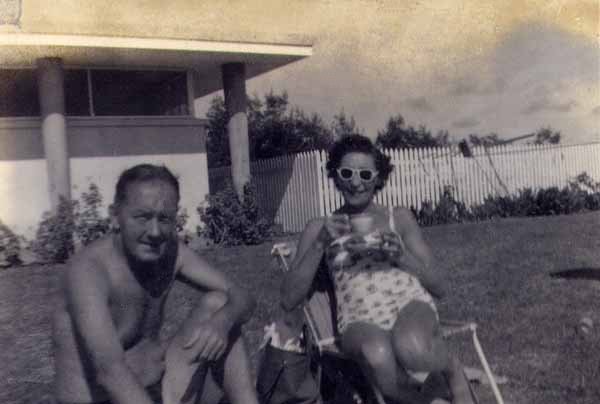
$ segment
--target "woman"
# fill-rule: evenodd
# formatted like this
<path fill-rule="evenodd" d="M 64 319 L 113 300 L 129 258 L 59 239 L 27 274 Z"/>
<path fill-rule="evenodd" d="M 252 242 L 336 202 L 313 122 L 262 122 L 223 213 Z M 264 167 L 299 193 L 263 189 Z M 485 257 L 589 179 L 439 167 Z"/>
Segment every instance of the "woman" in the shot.
<path fill-rule="evenodd" d="M 444 285 L 439 273 L 435 271 L 432 253 L 423 238 L 419 227 L 409 210 L 403 208 L 387 209 L 373 202 L 375 193 L 382 189 L 392 169 L 389 158 L 376 148 L 368 138 L 360 135 L 351 135 L 338 140 L 331 149 L 327 166 L 328 175 L 334 178 L 336 188 L 343 194 L 344 205 L 329 217 L 316 219 L 308 223 L 300 238 L 297 255 L 282 285 L 281 295 L 283 308 L 290 311 L 301 304 L 308 294 L 322 259 L 333 281 L 337 307 L 337 326 L 341 343 L 341 350 L 359 363 L 365 373 L 388 399 L 414 403 L 429 403 L 432 398 L 408 386 L 412 375 L 418 372 L 442 372 L 448 380 L 454 403 L 473 403 L 460 361 L 450 355 L 440 333 L 437 310 L 432 299 L 443 297 Z"/>

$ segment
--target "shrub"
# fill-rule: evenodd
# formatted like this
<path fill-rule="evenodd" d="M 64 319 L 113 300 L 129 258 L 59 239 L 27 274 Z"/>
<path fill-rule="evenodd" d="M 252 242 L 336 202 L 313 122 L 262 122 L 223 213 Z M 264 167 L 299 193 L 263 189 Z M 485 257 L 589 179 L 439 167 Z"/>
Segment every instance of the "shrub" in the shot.
<path fill-rule="evenodd" d="M 74 213 L 77 207 L 77 202 L 63 198 L 62 197 L 55 214 L 48 212 L 44 212 L 42 220 L 37 229 L 35 238 L 32 242 L 31 247 L 38 257 L 47 262 L 57 263 L 66 261 L 69 256 L 74 250 L 74 241 L 73 237 L 75 226 Z"/>
<path fill-rule="evenodd" d="M 568 185 L 571 190 L 578 193 L 579 198 L 583 199 L 583 203 L 586 210 L 600 210 L 600 182 L 595 182 L 585 171 L 575 177 L 574 179 L 570 180 Z"/>
<path fill-rule="evenodd" d="M 250 183 L 245 186 L 242 201 L 239 200 L 231 182 L 228 182 L 222 190 L 208 197 L 205 205 L 197 209 L 204 226 L 197 229 L 198 235 L 209 239 L 217 245 L 231 246 L 244 244 L 249 245 L 262 243 L 270 234 L 270 224 L 260 214 L 254 188 Z"/>
<path fill-rule="evenodd" d="M 429 225 L 453 223 L 476 220 L 487 220 L 497 218 L 554 215 L 575 213 L 587 210 L 600 210 L 600 183 L 594 181 L 584 172 L 575 177 L 564 188 L 551 187 L 534 190 L 530 188 L 524 188 L 515 195 L 505 195 L 487 196 L 482 204 L 474 205 L 469 209 L 462 203 L 455 200 L 452 187 L 446 187 L 438 204 L 434 208 L 430 201 L 425 201 L 419 211 L 412 209 L 419 223 L 425 226 Z"/>
<path fill-rule="evenodd" d="M 458 201 L 454 198 L 452 186 L 447 186 L 445 187 L 438 203 L 434 208 L 431 201 L 424 201 L 421 208 L 416 214 L 417 221 L 422 225 L 427 226 L 439 224 L 460 223 L 471 219 L 471 214 L 463 203 Z"/>
<path fill-rule="evenodd" d="M 78 238 L 83 245 L 87 245 L 93 241 L 100 238 L 109 232 L 110 228 L 110 218 L 101 216 L 100 211 L 103 199 L 97 186 L 93 183 L 90 183 L 88 192 L 84 192 L 81 197 L 82 201 L 76 205 L 76 211 L 74 212 L 75 230 Z"/>
<path fill-rule="evenodd" d="M 12 230 L 1 221 L 0 222 L 0 265 L 2 264 L 10 266 L 17 265 L 21 263 L 20 256 L 21 247 L 19 238 L 14 234 Z"/>

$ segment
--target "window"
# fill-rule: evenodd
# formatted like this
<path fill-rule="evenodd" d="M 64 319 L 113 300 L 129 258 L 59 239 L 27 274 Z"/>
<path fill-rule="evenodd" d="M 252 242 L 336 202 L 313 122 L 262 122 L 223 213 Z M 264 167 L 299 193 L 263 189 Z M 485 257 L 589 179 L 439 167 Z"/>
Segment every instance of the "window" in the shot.
<path fill-rule="evenodd" d="M 188 115 L 187 86 L 187 74 L 182 71 L 147 71 L 66 69 L 64 75 L 65 107 L 67 116 L 120 116 L 145 115 L 153 116 L 176 115 Z M 40 116 L 37 83 L 37 73 L 35 69 L 0 69 L 0 117 Z M 92 97 L 88 94 L 91 87 Z"/>
<path fill-rule="evenodd" d="M 23 69 L 19 70 L 7 69 L 0 69 L 0 117 L 13 117 L 36 116 L 40 116 L 40 108 L 38 98 L 37 82 L 36 71 L 31 69 Z"/>
<path fill-rule="evenodd" d="M 92 75 L 93 102 L 95 115 L 101 116 L 110 115 L 188 115 L 186 76 L 186 72 L 152 71 L 133 71 L 93 70 Z"/>
<path fill-rule="evenodd" d="M 90 116 L 90 106 L 86 70 L 66 70 L 64 76 L 65 107 L 67 116 Z"/>

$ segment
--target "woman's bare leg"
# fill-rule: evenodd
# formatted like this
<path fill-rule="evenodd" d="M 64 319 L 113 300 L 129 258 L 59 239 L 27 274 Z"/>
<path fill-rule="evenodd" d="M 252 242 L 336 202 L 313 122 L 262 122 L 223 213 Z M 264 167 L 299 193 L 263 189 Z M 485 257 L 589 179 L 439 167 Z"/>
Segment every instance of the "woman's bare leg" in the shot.
<path fill-rule="evenodd" d="M 453 404 L 469 404 L 473 403 L 468 384 L 459 360 L 450 354 L 441 334 L 436 312 L 425 302 L 413 301 L 401 310 L 391 331 L 393 349 L 398 360 L 408 369 L 415 371 L 427 372 L 440 371 L 446 376 L 453 398 Z"/>
<path fill-rule="evenodd" d="M 408 376 L 402 367 L 398 366 L 394 353 L 390 332 L 368 323 L 357 322 L 349 325 L 341 339 L 341 347 L 344 352 L 360 364 L 367 378 L 376 385 L 385 397 L 412 404 L 423 403 L 429 403 L 424 395 L 408 384 Z"/>

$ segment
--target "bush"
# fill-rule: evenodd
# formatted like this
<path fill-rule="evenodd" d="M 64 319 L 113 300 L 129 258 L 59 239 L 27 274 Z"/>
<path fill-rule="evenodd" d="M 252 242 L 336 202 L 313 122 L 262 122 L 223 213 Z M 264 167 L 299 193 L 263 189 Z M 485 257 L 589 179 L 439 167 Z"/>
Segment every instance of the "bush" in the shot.
<path fill-rule="evenodd" d="M 198 208 L 199 216 L 205 227 L 198 227 L 198 235 L 209 239 L 217 245 L 231 246 L 244 244 L 249 245 L 262 243 L 270 234 L 270 224 L 260 214 L 254 188 L 251 184 L 247 184 L 244 189 L 243 201 L 239 200 L 232 184 L 228 182 L 222 190 L 213 195 L 207 197 L 206 205 Z"/>
<path fill-rule="evenodd" d="M 542 188 L 536 191 L 531 188 L 522 189 L 515 195 L 497 196 L 487 196 L 482 204 L 474 205 L 469 209 L 462 203 L 455 200 L 452 187 L 446 187 L 438 204 L 434 207 L 430 201 L 425 201 L 419 211 L 412 210 L 420 224 L 425 226 L 440 224 L 457 223 L 468 221 L 512 217 L 543 216 L 575 213 L 588 210 L 600 210 L 600 183 L 594 181 L 584 172 L 568 182 L 568 185 L 562 188 L 554 187 Z"/>
<path fill-rule="evenodd" d="M 74 213 L 77 207 L 77 202 L 61 198 L 59 205 L 55 214 L 48 212 L 44 212 L 42 220 L 38 227 L 35 238 L 32 242 L 31 248 L 38 257 L 47 262 L 58 263 L 65 262 L 70 255 L 74 250 L 74 241 L 73 236 L 75 229 L 75 222 Z"/>
<path fill-rule="evenodd" d="M 103 199 L 97 186 L 93 183 L 90 183 L 88 192 L 84 192 L 81 197 L 82 201 L 76 205 L 76 211 L 74 212 L 75 230 L 77 236 L 83 245 L 87 245 L 93 241 L 102 237 L 110 231 L 110 218 L 101 216 L 100 211 Z"/>
<path fill-rule="evenodd" d="M 0 220 L 0 265 L 5 265 L 9 266 L 21 264 L 20 255 L 21 247 L 19 238 L 12 232 L 13 231 Z"/>
<path fill-rule="evenodd" d="M 416 214 L 417 221 L 422 225 L 427 226 L 439 224 L 460 223 L 471 219 L 472 215 L 471 214 L 463 203 L 458 201 L 454 198 L 452 186 L 445 186 L 439 201 L 435 208 L 430 201 L 423 202 L 421 209 Z"/>

